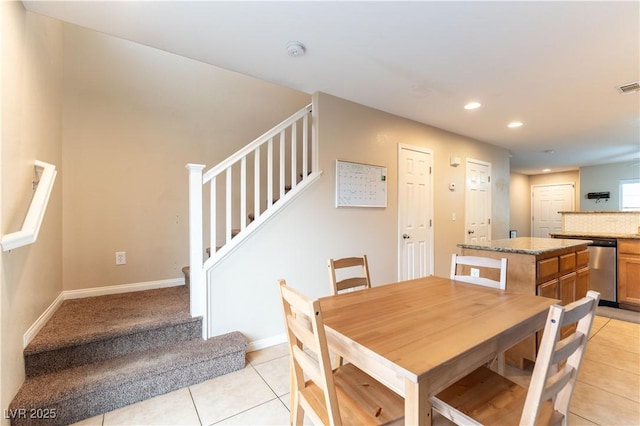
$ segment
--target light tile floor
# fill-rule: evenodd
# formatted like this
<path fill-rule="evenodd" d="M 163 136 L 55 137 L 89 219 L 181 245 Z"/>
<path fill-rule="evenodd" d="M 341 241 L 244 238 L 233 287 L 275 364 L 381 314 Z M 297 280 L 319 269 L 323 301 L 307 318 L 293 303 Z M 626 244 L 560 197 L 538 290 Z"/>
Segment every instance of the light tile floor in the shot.
<path fill-rule="evenodd" d="M 197 425 L 227 424 L 232 425 L 284 425 L 289 423 L 289 356 L 285 344 L 247 354 L 247 367 L 242 370 L 82 421 L 76 425 Z M 640 425 L 640 325 L 597 315 L 572 401 L 570 425 Z M 523 385 L 527 386 L 531 372 L 508 367 L 507 374 L 511 379 Z"/>

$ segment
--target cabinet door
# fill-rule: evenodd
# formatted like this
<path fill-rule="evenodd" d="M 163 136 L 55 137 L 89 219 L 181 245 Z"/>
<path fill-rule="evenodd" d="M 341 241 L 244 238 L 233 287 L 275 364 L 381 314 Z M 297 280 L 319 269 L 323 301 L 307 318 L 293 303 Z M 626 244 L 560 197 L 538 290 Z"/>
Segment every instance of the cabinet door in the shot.
<path fill-rule="evenodd" d="M 564 255 L 559 256 L 559 272 L 562 273 L 570 272 L 576 269 L 576 253 L 569 253 Z"/>
<path fill-rule="evenodd" d="M 590 271 L 588 267 L 581 269 L 577 271 L 576 283 L 575 292 L 575 301 L 585 297 L 590 285 Z"/>
<path fill-rule="evenodd" d="M 560 296 L 561 302 L 562 300 L 562 305 L 566 305 L 576 300 L 575 295 L 575 291 L 577 278 L 577 274 L 574 272 L 563 276 L 559 278 Z"/>
<path fill-rule="evenodd" d="M 618 302 L 636 305 L 640 305 L 640 256 L 634 255 L 618 254 Z"/>
<path fill-rule="evenodd" d="M 537 295 L 550 298 L 559 299 L 559 280 L 555 279 L 541 284 L 537 287 Z"/>
<path fill-rule="evenodd" d="M 556 299 L 560 299 L 559 292 L 559 280 L 555 279 L 544 283 L 537 286 L 537 295 L 539 296 L 552 298 Z M 536 333 L 536 353 L 540 346 L 541 339 L 543 334 L 542 330 Z"/>

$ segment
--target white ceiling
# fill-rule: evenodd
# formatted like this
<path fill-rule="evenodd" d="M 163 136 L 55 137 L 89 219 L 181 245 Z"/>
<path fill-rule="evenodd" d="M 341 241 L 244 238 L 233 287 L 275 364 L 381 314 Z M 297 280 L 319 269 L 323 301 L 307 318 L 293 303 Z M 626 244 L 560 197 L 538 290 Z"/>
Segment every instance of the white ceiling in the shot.
<path fill-rule="evenodd" d="M 320 91 L 509 149 L 512 154 L 511 170 L 536 175 L 545 167 L 560 171 L 591 165 L 640 159 L 640 93 L 618 94 L 616 86 L 640 80 L 640 1 L 500 2 L 289 2 L 147 1 L 119 2 L 23 1 L 28 10 L 309 93 Z M 294 39 L 303 42 L 308 50 L 303 57 L 288 57 L 285 45 Z M 463 110 L 463 105 L 474 99 L 484 106 L 474 111 Z M 507 122 L 521 120 L 525 125 L 517 129 L 507 129 Z"/>

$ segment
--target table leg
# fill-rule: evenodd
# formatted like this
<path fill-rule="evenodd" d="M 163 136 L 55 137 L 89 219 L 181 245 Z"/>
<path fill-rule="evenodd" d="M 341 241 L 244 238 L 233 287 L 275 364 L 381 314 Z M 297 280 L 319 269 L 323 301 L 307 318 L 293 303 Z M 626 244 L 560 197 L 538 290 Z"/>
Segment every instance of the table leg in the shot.
<path fill-rule="evenodd" d="M 432 419 L 431 416 L 431 406 L 427 389 L 426 383 L 416 383 L 405 379 L 405 425 L 422 425 L 431 426 Z"/>

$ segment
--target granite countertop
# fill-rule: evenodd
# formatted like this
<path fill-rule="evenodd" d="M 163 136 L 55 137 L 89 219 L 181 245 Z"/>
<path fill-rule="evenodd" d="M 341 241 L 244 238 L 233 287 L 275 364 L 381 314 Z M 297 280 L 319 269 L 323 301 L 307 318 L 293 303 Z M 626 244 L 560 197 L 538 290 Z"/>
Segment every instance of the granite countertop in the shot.
<path fill-rule="evenodd" d="M 599 233 L 593 232 L 581 231 L 579 232 L 559 232 L 551 233 L 550 236 L 566 237 L 575 238 L 577 237 L 585 239 L 596 238 L 624 239 L 640 239 L 640 234 L 622 233 Z"/>
<path fill-rule="evenodd" d="M 548 252 L 571 247 L 589 244 L 592 240 L 572 239 L 540 238 L 519 237 L 518 238 L 493 240 L 487 243 L 473 244 L 460 243 L 456 246 L 463 248 L 492 251 L 499 252 L 538 255 Z"/>
<path fill-rule="evenodd" d="M 564 214 L 635 214 L 639 214 L 639 212 L 638 211 L 620 210 L 610 210 L 608 211 L 560 211 L 557 213 Z"/>

